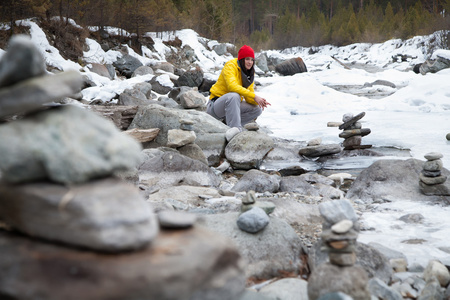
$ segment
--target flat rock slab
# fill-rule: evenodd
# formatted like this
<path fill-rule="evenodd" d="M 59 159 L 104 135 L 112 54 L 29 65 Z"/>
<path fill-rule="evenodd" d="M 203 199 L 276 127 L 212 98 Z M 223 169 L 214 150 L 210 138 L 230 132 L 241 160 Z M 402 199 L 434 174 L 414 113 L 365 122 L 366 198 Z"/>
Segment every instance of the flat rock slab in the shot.
<path fill-rule="evenodd" d="M 70 187 L 44 182 L 16 185 L 0 184 L 0 218 L 8 224 L 27 235 L 74 246 L 108 252 L 128 251 L 144 247 L 154 239 L 159 230 L 156 217 L 153 213 L 151 206 L 142 199 L 138 189 L 134 186 L 115 178 L 110 178 Z"/>
<path fill-rule="evenodd" d="M 340 153 L 342 150 L 341 146 L 337 144 L 332 144 L 328 145 L 309 146 L 302 148 L 299 151 L 299 155 L 303 155 L 309 157 L 316 157 L 335 154 Z"/>
<path fill-rule="evenodd" d="M 33 300 L 37 299 L 56 300 L 97 300 L 101 299 L 118 300 L 140 300 L 144 299 L 175 300 L 184 299 L 195 300 L 238 299 L 244 288 L 245 282 L 242 258 L 229 240 L 209 231 L 195 227 L 187 230 L 162 231 L 151 246 L 141 251 L 112 255 L 79 250 L 39 241 L 0 231 L 0 295 L 8 299 Z"/>
<path fill-rule="evenodd" d="M 355 123 L 361 119 L 365 116 L 365 112 L 361 112 L 349 120 L 341 124 L 338 128 L 342 130 L 343 128 L 344 130 L 348 128 Z"/>

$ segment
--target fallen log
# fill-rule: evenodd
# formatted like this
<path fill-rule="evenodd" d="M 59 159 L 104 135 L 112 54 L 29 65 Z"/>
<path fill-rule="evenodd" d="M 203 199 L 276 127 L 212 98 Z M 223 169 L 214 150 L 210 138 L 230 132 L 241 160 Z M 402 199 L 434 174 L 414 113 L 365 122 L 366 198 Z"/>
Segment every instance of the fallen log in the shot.
<path fill-rule="evenodd" d="M 91 105 L 87 108 L 109 119 L 121 130 L 126 130 L 129 126 L 134 118 L 138 110 L 138 106 L 109 106 L 95 105 Z"/>

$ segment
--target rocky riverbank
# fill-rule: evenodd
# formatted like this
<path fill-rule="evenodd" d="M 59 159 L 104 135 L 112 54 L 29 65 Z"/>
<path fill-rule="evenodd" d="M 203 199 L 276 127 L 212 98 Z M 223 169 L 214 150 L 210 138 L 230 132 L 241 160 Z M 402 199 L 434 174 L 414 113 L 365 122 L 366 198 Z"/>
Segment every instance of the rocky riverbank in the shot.
<path fill-rule="evenodd" d="M 381 154 L 369 149 L 346 150 L 338 144 L 322 144 L 320 140 L 297 142 L 270 137 L 258 124 L 226 141 L 227 126 L 204 113 L 205 98 L 196 89 L 188 86 L 171 87 L 159 76 L 120 94 L 121 107 L 128 107 L 109 114 L 74 98 L 83 81 L 77 72 L 48 75 L 39 52 L 25 39 L 19 38 L 11 42 L 11 49 L 0 62 L 0 78 L 9 78 L 0 82 L 0 117 L 4 120 L 0 128 L 0 154 L 1 185 L 0 218 L 3 225 L 0 234 L 0 296 L 19 299 L 35 299 L 38 295 L 47 299 L 79 299 L 72 289 L 83 291 L 82 299 L 243 299 L 318 299 L 342 291 L 359 300 L 370 296 L 387 299 L 443 299 L 450 294 L 448 263 L 431 261 L 425 265 L 410 264 L 402 253 L 376 244 L 366 245 L 347 238 L 346 234 L 370 229 L 359 222 L 362 215 L 380 203 L 404 198 L 448 206 L 450 198 L 448 179 L 424 193 L 420 186 L 422 171 L 431 167 L 416 159 L 383 160 Z M 332 289 L 319 288 L 310 294 L 308 280 L 327 259 L 326 253 L 321 251 L 324 230 L 333 230 L 328 247 L 345 253 L 340 263 L 362 266 L 364 277 L 354 295 L 345 282 L 356 273 L 344 271 Z M 377 161 L 356 176 L 344 172 L 325 175 L 319 174 L 320 164 L 350 156 L 378 157 Z M 36 58 L 18 71 L 16 63 L 26 54 Z M 183 75 L 195 82 L 201 72 L 194 70 Z M 446 168 L 439 168 L 439 178 L 447 178 L 450 174 Z M 169 96 L 152 100 L 152 91 Z M 145 135 L 150 129 L 157 129 L 156 134 Z M 50 80 L 58 88 L 47 88 Z M 137 72 L 153 72 L 146 67 Z M 404 219 L 420 222 L 420 218 L 409 218 Z M 123 63 L 114 65 L 118 70 Z M 136 131 L 142 133 L 137 140 Z"/>

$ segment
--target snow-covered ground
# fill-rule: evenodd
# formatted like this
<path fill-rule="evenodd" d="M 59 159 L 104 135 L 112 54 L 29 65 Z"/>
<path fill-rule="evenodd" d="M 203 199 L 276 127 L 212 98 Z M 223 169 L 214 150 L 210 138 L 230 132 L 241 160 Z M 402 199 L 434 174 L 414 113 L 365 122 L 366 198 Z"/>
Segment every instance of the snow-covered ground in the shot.
<path fill-rule="evenodd" d="M 376 147 L 391 147 L 410 150 L 411 157 L 423 160 L 427 152 L 439 152 L 443 154 L 444 167 L 450 169 L 450 142 L 446 140 L 446 134 L 450 132 L 450 68 L 434 74 L 415 74 L 412 70 L 413 66 L 437 55 L 450 59 L 450 50 L 439 50 L 428 56 L 428 46 L 432 36 L 422 36 L 405 41 L 393 40 L 378 44 L 356 44 L 343 47 L 323 46 L 312 49 L 299 47 L 278 51 L 266 51 L 267 56 L 285 59 L 301 56 L 310 72 L 288 76 L 256 77 L 259 84 L 256 92 L 272 103 L 258 120 L 260 125 L 268 128 L 275 136 L 300 141 L 307 141 L 314 138 L 321 138 L 324 144 L 343 142 L 337 135 L 341 132 L 335 127 L 327 127 L 328 121 L 341 121 L 343 114 L 366 112 L 365 117 L 361 120 L 364 128 L 371 128 L 371 134 L 363 138 L 363 144 L 370 144 Z M 436 258 L 450 265 L 450 208 L 406 201 L 380 204 L 379 212 L 367 213 L 363 216 L 363 221 L 376 230 L 362 233 L 358 239 L 365 242 L 376 241 L 388 247 L 402 251 L 408 256 L 409 261 L 424 264 L 431 258 Z M 169 34 L 148 33 L 155 40 L 154 51 L 143 47 L 144 56 L 137 55 L 130 47 L 128 52 L 149 66 L 163 60 L 171 48 L 162 41 L 176 36 L 185 44 L 193 48 L 198 59 L 198 64 L 209 78 L 217 78 L 221 68 L 232 56 L 220 56 L 206 47 L 215 45 L 218 41 L 207 41 L 189 28 Z M 57 50 L 49 44 L 42 30 L 33 21 L 25 21 L 31 28 L 32 39 L 45 55 L 47 63 L 62 70 L 74 69 L 81 70 L 98 85 L 84 90 L 83 95 L 86 100 L 100 99 L 106 101 L 138 82 L 149 80 L 153 75 L 123 79 L 110 80 L 92 73 L 77 63 L 64 60 Z M 116 51 L 104 52 L 96 41 L 88 39 L 90 51 L 83 53 L 89 63 L 111 63 L 121 54 Z M 377 93 L 392 94 L 378 99 L 341 92 L 329 86 L 353 86 L 364 94 Z M 426 217 L 423 224 L 408 225 L 397 220 L 401 215 L 416 212 Z M 385 80 L 395 84 L 396 88 L 381 85 L 362 87 L 366 83 L 371 83 L 377 80 Z M 413 57 L 405 62 L 393 62 L 392 57 L 398 54 L 408 55 Z M 404 244 L 405 239 L 424 239 L 422 244 Z M 343 67 L 332 56 L 348 66 L 350 70 Z M 361 167 L 367 167 L 366 161 L 359 163 Z M 5 52 L 0 49 L 0 57 Z"/>

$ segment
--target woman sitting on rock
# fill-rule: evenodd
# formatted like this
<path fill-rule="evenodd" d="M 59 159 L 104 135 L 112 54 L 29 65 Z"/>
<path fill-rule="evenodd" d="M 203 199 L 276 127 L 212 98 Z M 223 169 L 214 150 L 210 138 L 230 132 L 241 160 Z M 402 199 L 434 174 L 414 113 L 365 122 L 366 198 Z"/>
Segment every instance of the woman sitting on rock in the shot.
<path fill-rule="evenodd" d="M 231 139 L 236 134 L 242 131 L 244 125 L 255 120 L 270 103 L 265 99 L 255 94 L 254 89 L 254 77 L 255 71 L 254 67 L 255 57 L 253 49 L 247 45 L 243 45 L 238 52 L 238 57 L 231 60 L 226 63 L 217 81 L 210 89 L 210 99 L 207 105 L 207 113 L 219 120 L 225 120 L 226 124 L 231 128 L 227 134 L 227 139 Z"/>

